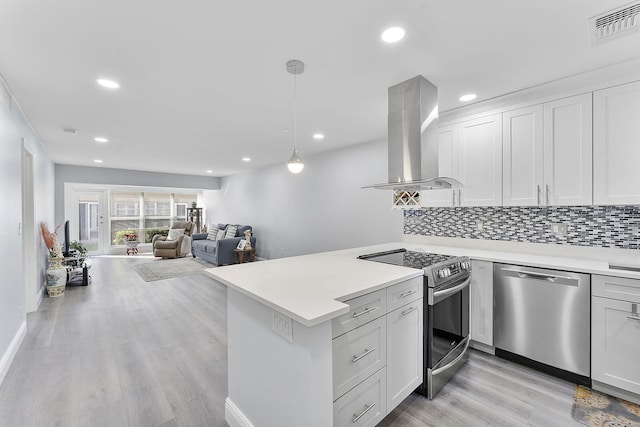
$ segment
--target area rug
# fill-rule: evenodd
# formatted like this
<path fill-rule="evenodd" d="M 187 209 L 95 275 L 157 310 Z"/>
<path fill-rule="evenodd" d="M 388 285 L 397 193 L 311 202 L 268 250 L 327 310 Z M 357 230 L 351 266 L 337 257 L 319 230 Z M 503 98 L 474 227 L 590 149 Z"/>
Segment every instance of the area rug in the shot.
<path fill-rule="evenodd" d="M 572 410 L 572 415 L 573 419 L 587 426 L 600 427 L 640 427 L 640 406 L 636 404 L 604 394 L 586 387 L 577 385 L 574 395 L 574 402 Z"/>
<path fill-rule="evenodd" d="M 138 264 L 134 266 L 135 270 L 142 279 L 147 282 L 192 275 L 200 273 L 206 268 L 211 268 L 216 266 L 198 258 L 193 258 L 189 256 L 184 258 L 170 259 L 157 259 L 151 262 L 142 264 Z"/>

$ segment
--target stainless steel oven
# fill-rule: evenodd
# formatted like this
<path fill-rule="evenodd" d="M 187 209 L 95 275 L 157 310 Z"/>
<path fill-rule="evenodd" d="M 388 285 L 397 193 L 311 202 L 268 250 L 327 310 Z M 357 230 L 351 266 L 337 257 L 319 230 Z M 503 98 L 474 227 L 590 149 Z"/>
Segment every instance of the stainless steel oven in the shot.
<path fill-rule="evenodd" d="M 469 336 L 469 286 L 471 278 L 471 265 L 468 257 L 452 256 L 398 249 L 391 251 L 359 256 L 360 259 L 422 269 L 424 273 L 424 290 L 427 297 L 424 309 L 424 381 L 417 391 L 430 399 L 433 398 L 468 358 Z"/>

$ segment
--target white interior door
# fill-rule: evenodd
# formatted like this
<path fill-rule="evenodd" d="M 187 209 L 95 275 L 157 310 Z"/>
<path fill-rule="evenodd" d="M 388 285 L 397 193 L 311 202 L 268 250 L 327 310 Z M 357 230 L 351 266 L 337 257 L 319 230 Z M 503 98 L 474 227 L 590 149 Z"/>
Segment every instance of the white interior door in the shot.
<path fill-rule="evenodd" d="M 72 194 L 71 212 L 66 212 L 66 217 L 70 222 L 70 240 L 76 240 L 85 246 L 88 250 L 88 254 L 93 255 L 99 255 L 107 253 L 107 249 L 109 246 L 109 234 L 106 220 L 107 195 L 105 190 L 97 190 L 73 189 Z"/>

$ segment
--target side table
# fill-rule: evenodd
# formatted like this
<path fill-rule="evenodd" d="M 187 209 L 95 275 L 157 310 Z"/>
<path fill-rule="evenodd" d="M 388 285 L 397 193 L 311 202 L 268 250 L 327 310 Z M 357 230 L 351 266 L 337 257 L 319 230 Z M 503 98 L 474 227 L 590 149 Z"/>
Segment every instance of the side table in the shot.
<path fill-rule="evenodd" d="M 255 254 L 256 250 L 257 249 L 253 248 L 252 249 L 244 250 L 234 249 L 234 254 L 236 261 L 236 263 L 240 264 L 243 263 L 245 254 L 247 254 L 247 262 L 250 262 L 255 261 Z"/>

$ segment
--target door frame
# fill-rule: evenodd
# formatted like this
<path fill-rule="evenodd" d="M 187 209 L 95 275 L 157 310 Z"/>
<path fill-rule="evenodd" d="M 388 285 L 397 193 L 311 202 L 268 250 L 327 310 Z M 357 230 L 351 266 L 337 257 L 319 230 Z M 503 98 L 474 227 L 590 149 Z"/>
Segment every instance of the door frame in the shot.
<path fill-rule="evenodd" d="M 90 252 L 89 255 L 103 255 L 109 253 L 109 229 L 107 220 L 108 198 L 108 193 L 106 189 L 102 188 L 98 188 L 94 185 L 90 185 L 74 183 L 65 183 L 64 210 L 64 221 L 69 220 L 70 224 L 69 237 L 71 241 L 79 239 L 78 227 L 79 221 L 78 203 L 80 194 L 92 193 L 98 196 L 98 213 L 99 217 L 98 232 L 98 248 L 97 252 Z"/>
<path fill-rule="evenodd" d="M 24 300 L 24 313 L 32 312 L 37 310 L 43 295 L 43 285 L 37 281 L 36 237 L 35 202 L 35 185 L 34 162 L 35 156 L 25 145 L 25 139 L 22 137 L 22 168 L 21 172 L 22 178 L 22 210 L 20 230 L 22 235 L 22 261 Z"/>

